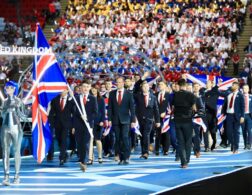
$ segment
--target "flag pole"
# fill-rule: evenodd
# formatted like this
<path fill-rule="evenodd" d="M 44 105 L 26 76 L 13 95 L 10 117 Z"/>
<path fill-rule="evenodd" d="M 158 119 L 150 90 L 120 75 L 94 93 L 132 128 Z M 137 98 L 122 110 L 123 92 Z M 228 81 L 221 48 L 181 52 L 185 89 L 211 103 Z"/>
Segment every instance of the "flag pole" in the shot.
<path fill-rule="evenodd" d="M 3 102 L 5 99 L 3 95 L 1 89 L 0 92 L 0 98 Z"/>
<path fill-rule="evenodd" d="M 86 114 L 85 108 L 83 109 L 83 113 L 81 109 L 78 104 L 76 98 L 74 97 L 73 92 L 69 85 L 70 84 L 67 84 L 68 90 L 71 92 L 69 93 L 70 95 L 73 99 L 77 107 L 77 108 L 81 115 L 85 117 L 85 119 L 87 115 Z M 84 122 L 87 128 L 91 138 L 95 137 L 93 135 L 93 134 L 92 130 L 88 122 L 88 121 L 83 119 Z"/>

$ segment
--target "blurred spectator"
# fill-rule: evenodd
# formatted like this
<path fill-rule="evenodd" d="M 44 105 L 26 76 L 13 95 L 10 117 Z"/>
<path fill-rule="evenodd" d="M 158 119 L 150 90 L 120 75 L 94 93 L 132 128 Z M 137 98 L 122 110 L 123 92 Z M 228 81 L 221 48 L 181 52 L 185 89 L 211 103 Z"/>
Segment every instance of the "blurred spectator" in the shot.
<path fill-rule="evenodd" d="M 240 58 L 239 54 L 235 51 L 236 52 L 232 55 L 233 69 L 233 75 L 237 76 L 238 74 L 239 66 Z"/>

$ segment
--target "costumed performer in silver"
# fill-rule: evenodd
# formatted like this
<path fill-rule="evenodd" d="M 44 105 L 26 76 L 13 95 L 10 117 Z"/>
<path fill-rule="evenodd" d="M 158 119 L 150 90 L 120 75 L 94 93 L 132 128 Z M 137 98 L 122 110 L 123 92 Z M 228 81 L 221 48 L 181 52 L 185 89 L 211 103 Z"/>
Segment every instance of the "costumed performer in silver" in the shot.
<path fill-rule="evenodd" d="M 2 113 L 3 123 L 2 121 L 1 134 L 2 155 L 3 159 L 4 177 L 2 184 L 6 186 L 10 185 L 9 177 L 10 171 L 10 162 L 9 158 L 11 145 L 13 146 L 13 149 L 15 161 L 15 174 L 13 183 L 17 185 L 20 181 L 19 174 L 21 162 L 21 156 L 20 151 L 23 134 L 23 130 L 22 130 L 20 122 L 20 118 L 26 118 L 22 113 L 22 104 L 21 99 L 17 98 L 18 90 L 18 84 L 12 81 L 8 81 L 5 86 L 4 91 L 7 96 L 7 98 L 3 101 L 1 109 Z"/>

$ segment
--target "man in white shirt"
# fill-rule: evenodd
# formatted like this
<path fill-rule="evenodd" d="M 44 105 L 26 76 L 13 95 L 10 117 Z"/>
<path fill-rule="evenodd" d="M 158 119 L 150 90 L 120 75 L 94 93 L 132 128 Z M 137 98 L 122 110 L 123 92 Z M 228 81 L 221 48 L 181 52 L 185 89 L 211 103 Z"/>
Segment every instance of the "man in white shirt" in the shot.
<path fill-rule="evenodd" d="M 244 124 L 244 112 L 245 106 L 244 99 L 243 95 L 239 91 L 239 83 L 235 81 L 232 85 L 232 93 L 231 93 L 226 97 L 225 98 L 224 104 L 222 109 L 222 113 L 227 115 L 226 116 L 226 130 L 228 139 L 231 144 L 231 150 L 233 154 L 237 154 L 239 148 L 240 126 L 243 122 Z"/>

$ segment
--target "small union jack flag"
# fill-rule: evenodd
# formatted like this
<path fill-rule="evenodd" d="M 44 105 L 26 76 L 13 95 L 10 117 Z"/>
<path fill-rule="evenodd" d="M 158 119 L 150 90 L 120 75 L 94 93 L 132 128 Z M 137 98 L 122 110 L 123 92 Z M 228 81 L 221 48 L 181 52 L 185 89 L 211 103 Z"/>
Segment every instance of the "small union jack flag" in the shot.
<path fill-rule="evenodd" d="M 140 131 L 140 126 L 138 121 L 136 117 L 136 119 L 135 126 L 132 128 L 131 129 L 133 132 L 140 136 L 142 136 L 141 132 Z"/>
<path fill-rule="evenodd" d="M 163 124 L 161 130 L 161 134 L 167 132 L 170 128 L 169 122 L 170 122 L 171 115 L 171 111 L 170 106 L 168 106 L 166 111 L 165 116 L 163 119 Z"/>
<path fill-rule="evenodd" d="M 112 127 L 113 126 L 108 125 L 108 105 L 109 99 L 107 96 L 105 99 L 104 97 L 105 105 L 105 119 L 103 131 L 103 136 L 107 136 L 109 134 Z"/>
<path fill-rule="evenodd" d="M 204 122 L 202 118 L 198 117 L 200 118 L 195 118 L 193 119 L 193 123 L 197 124 L 201 126 L 204 132 L 205 132 L 207 131 L 207 127 Z"/>

